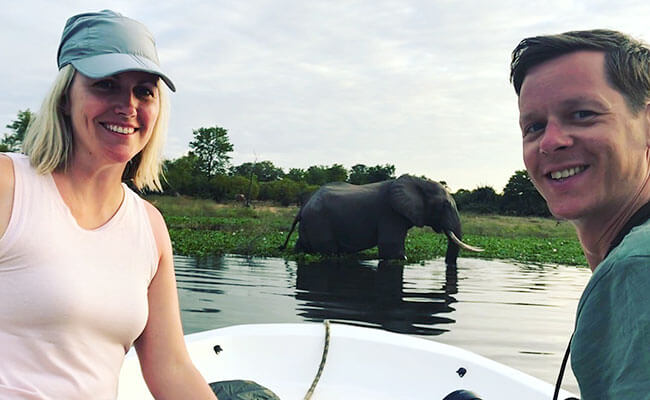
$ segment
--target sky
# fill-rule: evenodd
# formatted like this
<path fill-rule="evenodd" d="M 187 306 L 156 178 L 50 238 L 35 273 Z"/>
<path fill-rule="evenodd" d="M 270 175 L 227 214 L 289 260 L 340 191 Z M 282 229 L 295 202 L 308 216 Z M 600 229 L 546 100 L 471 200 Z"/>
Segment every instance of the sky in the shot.
<path fill-rule="evenodd" d="M 516 96 L 509 82 L 510 53 L 522 38 L 582 29 L 605 28 L 619 30 L 650 43 L 650 2 L 631 0 L 556 1 L 504 0 L 497 1 L 441 0 L 348 0 L 316 1 L 292 0 L 166 1 L 22 0 L 3 8 L 0 18 L 0 136 L 10 131 L 4 127 L 16 118 L 19 110 L 37 111 L 57 72 L 56 57 L 59 39 L 66 19 L 74 14 L 108 8 L 143 22 L 154 35 L 163 69 L 178 89 L 171 96 L 172 108 L 170 126 L 164 156 L 170 160 L 187 154 L 193 130 L 203 127 L 224 127 L 234 147 L 231 164 L 268 160 L 285 171 L 317 165 L 395 165 L 397 176 L 407 173 L 446 182 L 452 191 L 490 186 L 500 193 L 514 172 L 523 168 Z"/>

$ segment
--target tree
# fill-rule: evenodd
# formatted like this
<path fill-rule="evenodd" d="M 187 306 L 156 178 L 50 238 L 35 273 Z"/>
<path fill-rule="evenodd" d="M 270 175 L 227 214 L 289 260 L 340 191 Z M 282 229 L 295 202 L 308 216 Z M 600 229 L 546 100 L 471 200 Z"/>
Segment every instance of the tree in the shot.
<path fill-rule="evenodd" d="M 30 123 L 33 119 L 35 115 L 28 109 L 18 112 L 17 119 L 5 126 L 13 132 L 9 134 L 5 134 L 0 143 L 0 151 L 9 152 L 17 152 L 21 148 L 25 133 Z"/>
<path fill-rule="evenodd" d="M 257 198 L 259 190 L 259 186 L 257 182 L 252 182 L 246 177 L 237 175 L 231 176 L 220 174 L 214 176 L 209 179 L 208 189 L 210 194 L 209 198 L 210 198 L 216 201 L 231 200 L 235 199 L 240 194 L 249 193 L 247 194 L 250 200 Z"/>
<path fill-rule="evenodd" d="M 284 173 L 282 169 L 277 167 L 269 160 L 254 163 L 248 162 L 242 164 L 238 166 L 234 166 L 229 169 L 232 175 L 240 175 L 248 178 L 252 172 L 256 177 L 259 182 L 268 182 L 278 180 L 284 178 Z"/>
<path fill-rule="evenodd" d="M 267 200 L 276 201 L 285 206 L 287 206 L 292 203 L 297 203 L 299 200 L 299 194 L 302 188 L 307 185 L 303 182 L 301 184 L 290 179 L 285 179 L 283 180 L 269 181 L 260 183 L 259 200 Z"/>
<path fill-rule="evenodd" d="M 194 139 L 189 144 L 194 154 L 198 157 L 201 171 L 208 176 L 212 176 L 225 173 L 230 159 L 227 153 L 233 151 L 233 146 L 229 141 L 227 134 L 227 130 L 218 126 L 207 128 L 200 128 L 197 130 L 193 130 Z"/>
<path fill-rule="evenodd" d="M 363 164 L 357 164 L 351 167 L 350 176 L 348 182 L 358 185 L 383 181 L 395 178 L 395 166 L 390 164 L 368 167 Z"/>
<path fill-rule="evenodd" d="M 480 213 L 499 213 L 501 196 L 496 193 L 492 187 L 486 186 L 475 188 L 471 192 L 464 189 L 461 189 L 453 195 L 457 206 L 459 210 Z"/>
<path fill-rule="evenodd" d="M 350 170 L 349 178 L 348 182 L 354 184 L 360 185 L 368 183 L 368 167 L 363 164 L 357 164 L 352 166 Z"/>
<path fill-rule="evenodd" d="M 387 164 L 383 166 L 378 165 L 368 168 L 367 174 L 368 178 L 367 179 L 367 183 L 379 182 L 395 178 L 395 166 L 393 165 Z"/>
<path fill-rule="evenodd" d="M 320 186 L 327 183 L 327 177 L 326 168 L 323 166 L 310 166 L 307 170 L 305 174 L 305 180 L 308 184 Z"/>
<path fill-rule="evenodd" d="M 305 173 L 305 177 L 304 180 L 310 185 L 315 185 L 320 186 L 326 183 L 339 181 L 343 182 L 347 180 L 347 170 L 340 164 L 334 164 L 329 167 L 321 165 L 317 166 L 310 166 Z"/>
<path fill-rule="evenodd" d="M 457 206 L 458 210 L 461 211 L 465 210 L 465 208 L 469 203 L 469 198 L 471 194 L 472 193 L 468 190 L 464 189 L 459 189 L 458 191 L 453 194 L 453 197 Z"/>
<path fill-rule="evenodd" d="M 326 169 L 326 178 L 327 182 L 344 182 L 348 179 L 348 175 L 347 170 L 340 164 L 334 164 Z"/>
<path fill-rule="evenodd" d="M 287 174 L 284 176 L 296 182 L 305 182 L 306 172 L 304 169 L 296 168 L 291 168 Z"/>
<path fill-rule="evenodd" d="M 505 186 L 501 203 L 501 207 L 502 211 L 509 214 L 520 215 L 551 216 L 551 214 L 544 199 L 539 193 L 530 179 L 526 170 L 518 170 L 509 180 L 508 184 Z"/>
<path fill-rule="evenodd" d="M 188 154 L 172 161 L 168 160 L 164 162 L 164 175 L 163 188 L 166 193 L 192 195 L 206 198 L 209 194 L 206 187 L 208 181 L 207 177 L 200 172 L 200 163 L 197 156 L 190 151 Z"/>

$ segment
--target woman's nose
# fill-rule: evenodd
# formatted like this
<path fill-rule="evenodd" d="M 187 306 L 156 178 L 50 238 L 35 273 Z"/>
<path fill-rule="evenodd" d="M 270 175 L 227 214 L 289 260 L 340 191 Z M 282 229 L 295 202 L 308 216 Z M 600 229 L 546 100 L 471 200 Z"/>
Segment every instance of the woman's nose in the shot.
<path fill-rule="evenodd" d="M 137 113 L 137 100 L 133 94 L 129 93 L 125 93 L 118 98 L 115 105 L 115 110 L 116 114 L 126 117 L 134 117 Z"/>

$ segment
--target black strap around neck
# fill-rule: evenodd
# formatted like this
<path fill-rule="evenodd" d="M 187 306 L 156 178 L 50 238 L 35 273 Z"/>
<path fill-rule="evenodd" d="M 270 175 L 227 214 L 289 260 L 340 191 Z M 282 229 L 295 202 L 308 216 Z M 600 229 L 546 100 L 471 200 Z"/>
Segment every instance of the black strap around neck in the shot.
<path fill-rule="evenodd" d="M 612 242 L 609 248 L 605 257 L 616 247 L 621 243 L 624 238 L 633 228 L 642 224 L 646 222 L 650 217 L 650 202 L 648 202 L 639 209 L 627 222 L 619 232 Z"/>
<path fill-rule="evenodd" d="M 619 232 L 612 242 L 605 256 L 606 257 L 621 243 L 624 238 L 633 228 L 646 222 L 650 217 L 650 202 L 648 202 L 639 209 L 627 222 Z M 572 334 L 565 352 L 561 366 L 556 383 L 553 400 L 557 400 L 563 377 L 570 353 L 570 347 L 573 336 Z"/>
<path fill-rule="evenodd" d="M 568 344 L 564 355 L 559 373 L 556 382 L 553 398 L 553 400 L 557 400 L 558 398 L 560 389 L 564 374 L 568 361 L 570 350 L 571 341 L 574 335 L 572 334 Z"/>

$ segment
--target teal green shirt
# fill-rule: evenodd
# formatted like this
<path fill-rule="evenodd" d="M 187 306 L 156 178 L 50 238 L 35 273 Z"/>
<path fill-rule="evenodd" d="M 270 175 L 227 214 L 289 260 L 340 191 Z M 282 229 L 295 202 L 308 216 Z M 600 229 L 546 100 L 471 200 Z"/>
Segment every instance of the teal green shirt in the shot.
<path fill-rule="evenodd" d="M 571 365 L 578 382 L 583 400 L 600 399 L 650 399 L 650 220 L 633 229 L 613 251 L 598 265 L 585 289 L 578 305 L 575 331 L 571 344 Z"/>

